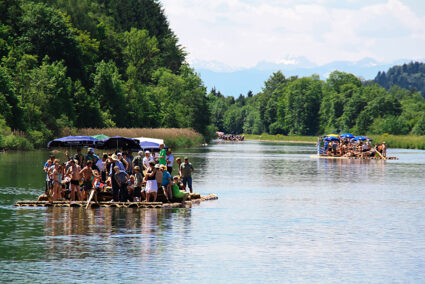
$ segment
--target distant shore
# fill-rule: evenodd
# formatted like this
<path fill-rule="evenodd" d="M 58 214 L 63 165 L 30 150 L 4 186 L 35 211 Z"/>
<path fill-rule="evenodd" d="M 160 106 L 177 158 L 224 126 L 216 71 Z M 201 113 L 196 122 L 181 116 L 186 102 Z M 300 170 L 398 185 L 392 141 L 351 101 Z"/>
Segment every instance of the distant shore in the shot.
<path fill-rule="evenodd" d="M 401 135 L 389 135 L 385 134 L 383 135 L 366 135 L 369 137 L 376 143 L 386 142 L 389 148 L 414 149 L 418 149 L 425 150 L 425 136 Z M 257 135 L 247 134 L 245 136 L 245 140 L 251 140 L 267 142 L 276 142 L 310 144 L 314 144 L 317 142 L 318 136 L 287 136 L 278 134 L 274 135 L 267 134 Z"/>
<path fill-rule="evenodd" d="M 266 142 L 281 142 L 288 143 L 309 144 L 314 144 L 318 141 L 317 140 L 318 137 L 312 136 L 287 136 L 278 134 L 276 135 L 264 134 L 260 135 L 246 134 L 245 136 L 245 140 L 252 140 Z"/>

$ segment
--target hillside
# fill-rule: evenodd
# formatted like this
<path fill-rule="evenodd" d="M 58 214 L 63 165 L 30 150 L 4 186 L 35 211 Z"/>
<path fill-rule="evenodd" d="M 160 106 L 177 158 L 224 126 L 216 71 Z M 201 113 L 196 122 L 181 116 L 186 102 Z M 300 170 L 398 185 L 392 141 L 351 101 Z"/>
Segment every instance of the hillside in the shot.
<path fill-rule="evenodd" d="M 161 127 L 192 128 L 207 136 L 210 115 L 207 105 L 206 90 L 200 78 L 186 62 L 186 54 L 168 23 L 160 3 L 154 0 L 123 0 L 118 2 L 110 0 L 51 0 L 45 1 L 11 0 L 0 2 L 0 104 L 0 148 L 2 139 L 9 142 L 18 136 L 37 146 L 45 145 L 46 141 L 60 134 L 63 128 L 141 127 L 150 128 Z"/>
<path fill-rule="evenodd" d="M 379 72 L 374 80 L 376 82 L 387 90 L 394 86 L 398 86 L 405 89 L 420 92 L 425 98 L 425 64 L 418 62 L 412 62 L 408 64 L 399 65 L 391 67 L 387 72 Z"/>

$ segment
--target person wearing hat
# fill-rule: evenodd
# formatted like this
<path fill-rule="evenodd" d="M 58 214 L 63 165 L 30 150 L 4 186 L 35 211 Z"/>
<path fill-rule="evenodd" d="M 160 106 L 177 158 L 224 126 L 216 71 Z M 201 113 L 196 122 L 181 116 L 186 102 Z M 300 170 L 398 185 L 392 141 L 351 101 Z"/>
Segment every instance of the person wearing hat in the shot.
<path fill-rule="evenodd" d="M 137 156 L 133 159 L 132 163 L 133 165 L 134 170 L 136 166 L 139 167 L 139 171 L 139 173 L 140 171 L 143 176 L 143 172 L 140 169 L 144 169 L 143 164 L 143 157 L 144 159 L 143 154 L 144 154 L 143 151 L 139 151 Z"/>
<path fill-rule="evenodd" d="M 157 196 L 158 187 L 156 179 L 157 169 L 155 168 L 155 164 L 154 160 L 149 162 L 149 167 L 146 172 L 145 178 L 146 184 L 145 193 L 146 191 L 146 200 L 144 201 L 148 202 L 150 201 L 150 197 L 153 196 L 153 202 L 156 202 Z"/>
<path fill-rule="evenodd" d="M 185 157 L 184 160 L 184 161 L 180 166 L 180 172 L 182 179 L 183 184 L 186 191 L 186 186 L 188 186 L 190 190 L 190 194 L 191 193 L 193 192 L 192 185 L 192 174 L 194 170 L 194 169 L 191 163 L 189 163 L 188 158 L 189 157 Z"/>
<path fill-rule="evenodd" d="M 89 160 L 93 161 L 93 165 L 97 164 L 96 163 L 99 159 L 99 157 L 94 153 L 94 149 L 92 148 L 88 148 L 88 149 L 86 157 L 86 161 L 90 161 Z"/>
<path fill-rule="evenodd" d="M 145 153 L 145 157 L 143 159 L 142 164 L 143 162 L 143 167 L 145 171 L 149 168 L 150 161 L 154 161 L 149 150 L 146 150 Z"/>

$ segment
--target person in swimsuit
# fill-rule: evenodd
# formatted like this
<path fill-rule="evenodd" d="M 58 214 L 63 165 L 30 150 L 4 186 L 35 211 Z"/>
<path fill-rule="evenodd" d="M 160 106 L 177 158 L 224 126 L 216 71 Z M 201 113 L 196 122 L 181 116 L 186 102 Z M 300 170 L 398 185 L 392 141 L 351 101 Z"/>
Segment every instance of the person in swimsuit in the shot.
<path fill-rule="evenodd" d="M 70 166 L 66 172 L 66 176 L 70 177 L 70 191 L 71 189 L 70 199 L 71 201 L 82 200 L 80 190 L 80 184 L 81 176 L 80 174 L 81 168 L 76 162 L 73 158 L 70 161 Z"/>
<path fill-rule="evenodd" d="M 84 190 L 82 194 L 82 200 L 84 200 L 88 197 L 89 193 L 92 188 L 92 176 L 93 178 L 92 161 L 90 160 L 88 160 L 86 166 L 80 171 L 80 175 L 82 175 L 83 179 L 83 188 Z"/>
<path fill-rule="evenodd" d="M 51 196 L 53 202 L 59 200 L 61 193 L 62 186 L 61 185 L 61 171 L 60 162 L 57 158 L 54 163 L 54 168 L 52 173 L 53 181 L 53 192 Z"/>

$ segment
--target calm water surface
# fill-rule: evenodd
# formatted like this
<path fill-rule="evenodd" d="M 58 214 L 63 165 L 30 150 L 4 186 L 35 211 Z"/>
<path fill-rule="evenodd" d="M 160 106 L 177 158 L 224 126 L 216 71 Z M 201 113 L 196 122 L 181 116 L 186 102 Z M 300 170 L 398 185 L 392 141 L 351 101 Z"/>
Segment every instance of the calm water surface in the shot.
<path fill-rule="evenodd" d="M 171 210 L 108 208 L 86 210 L 79 208 L 16 208 L 12 206 L 17 200 L 34 199 L 44 191 L 42 165 L 49 153 L 41 151 L 0 154 L 0 282 L 87 283 L 97 282 L 226 283 L 314 282 L 425 283 L 425 151 L 407 150 L 392 150 L 390 154 L 400 157 L 398 161 L 364 161 L 312 159 L 316 147 L 308 145 L 276 144 L 245 142 L 236 144 L 218 144 L 179 152 L 174 156 L 189 156 L 196 170 L 194 177 L 194 189 L 202 194 L 217 193 L 220 200 L 206 202 L 192 208 Z"/>

